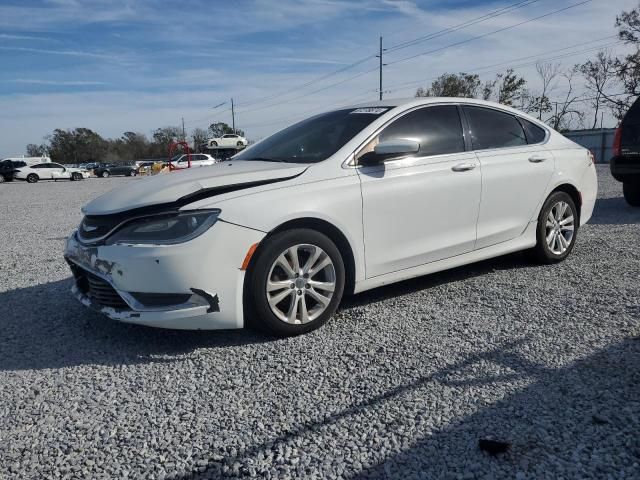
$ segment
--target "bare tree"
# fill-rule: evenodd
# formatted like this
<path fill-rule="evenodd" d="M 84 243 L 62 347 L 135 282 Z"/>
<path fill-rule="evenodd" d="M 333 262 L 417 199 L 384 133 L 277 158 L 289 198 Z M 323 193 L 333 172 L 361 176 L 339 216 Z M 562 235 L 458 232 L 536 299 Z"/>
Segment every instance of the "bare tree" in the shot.
<path fill-rule="evenodd" d="M 582 96 L 575 94 L 574 90 L 573 79 L 576 70 L 572 70 L 559 74 L 566 80 L 567 86 L 563 101 L 559 101 L 553 102 L 554 108 L 554 112 L 552 116 L 545 121 L 549 124 L 556 130 L 568 130 L 575 128 L 576 124 L 581 127 L 584 122 L 584 112 L 579 109 L 578 106 L 582 100 Z"/>
<path fill-rule="evenodd" d="M 556 79 L 560 70 L 560 63 L 553 64 L 549 63 L 537 62 L 535 68 L 542 82 L 542 90 L 540 96 L 534 98 L 538 103 L 538 119 L 542 120 L 543 113 L 549 112 L 551 109 L 551 105 L 549 99 L 549 95 L 555 88 L 557 84 Z"/>
<path fill-rule="evenodd" d="M 592 129 L 597 127 L 599 113 L 606 102 L 609 88 L 617 83 L 617 71 L 615 67 L 615 62 L 608 51 L 600 51 L 594 60 L 590 60 L 580 65 L 576 65 L 575 70 L 581 74 L 585 81 L 585 89 L 593 96 L 589 103 L 593 110 L 593 116 Z"/>

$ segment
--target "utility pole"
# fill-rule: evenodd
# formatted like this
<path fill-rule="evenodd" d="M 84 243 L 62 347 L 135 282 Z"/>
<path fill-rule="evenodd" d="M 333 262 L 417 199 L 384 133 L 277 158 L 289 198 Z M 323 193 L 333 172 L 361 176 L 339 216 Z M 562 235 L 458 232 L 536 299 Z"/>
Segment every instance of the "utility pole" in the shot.
<path fill-rule="evenodd" d="M 379 56 L 378 54 L 379 62 L 379 100 L 383 100 L 382 80 L 383 58 L 383 38 L 384 37 L 380 36 L 379 41 Z"/>
<path fill-rule="evenodd" d="M 231 98 L 231 102 L 232 120 L 232 124 L 233 132 L 235 135 L 236 131 L 235 124 L 235 120 L 234 103 L 233 98 Z"/>
<path fill-rule="evenodd" d="M 185 127 L 184 121 L 184 117 L 181 117 L 182 123 L 182 134 L 183 140 L 186 140 Z"/>

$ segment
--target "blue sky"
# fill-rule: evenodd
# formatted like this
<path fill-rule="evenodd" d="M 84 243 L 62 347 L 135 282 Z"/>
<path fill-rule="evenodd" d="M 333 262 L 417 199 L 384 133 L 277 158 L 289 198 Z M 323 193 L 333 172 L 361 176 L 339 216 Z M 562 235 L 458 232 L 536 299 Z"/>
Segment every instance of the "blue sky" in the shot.
<path fill-rule="evenodd" d="M 383 34 L 387 47 L 446 28 L 514 3 L 516 0 L 497 1 L 323 0 L 250 0 L 230 1 L 63 0 L 33 1 L 2 0 L 0 7 L 0 119 L 0 156 L 22 154 L 26 143 L 37 143 L 55 128 L 89 127 L 111 138 L 129 130 L 149 134 L 155 127 L 178 124 L 183 116 L 188 128 L 205 127 L 213 120 L 231 121 L 226 105 L 215 110 L 210 108 L 233 97 L 237 104 L 237 123 L 252 139 L 264 136 L 305 115 L 346 103 L 376 99 L 377 77 L 375 57 L 318 81 L 323 76 L 377 53 L 378 37 Z M 385 59 L 388 63 L 425 51 L 444 49 L 386 67 L 384 77 L 388 97 L 413 96 L 417 87 L 445 71 L 466 71 L 518 59 L 589 41 L 593 42 L 574 51 L 613 43 L 615 14 L 635 6 L 636 0 L 594 1 L 528 24 L 453 47 L 442 48 L 549 12 L 581 1 L 540 0 L 500 16 L 388 54 Z M 588 52 L 558 60 L 568 67 L 594 53 Z M 535 86 L 532 65 L 518 69 Z M 483 78 L 492 77 L 499 68 L 481 71 Z M 614 45 L 608 48 L 618 52 L 622 47 Z M 564 93 L 560 84 L 556 95 Z"/>

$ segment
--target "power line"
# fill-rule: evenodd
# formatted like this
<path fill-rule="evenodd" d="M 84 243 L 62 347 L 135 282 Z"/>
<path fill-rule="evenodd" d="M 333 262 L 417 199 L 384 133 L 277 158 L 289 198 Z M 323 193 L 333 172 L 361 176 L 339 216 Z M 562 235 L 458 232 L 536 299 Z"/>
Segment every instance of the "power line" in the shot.
<path fill-rule="evenodd" d="M 529 19 L 489 32 L 464 40 L 431 50 L 419 53 L 393 61 L 387 65 L 391 65 L 407 61 L 419 57 L 428 55 L 445 50 L 446 49 L 475 41 L 501 32 L 506 31 L 531 22 L 583 5 L 592 1 L 593 0 L 584 0 L 560 9 L 555 10 L 539 16 Z"/>
<path fill-rule="evenodd" d="M 511 4 L 502 8 L 489 12 L 483 15 L 461 23 L 415 39 L 399 43 L 385 50 L 390 52 L 416 45 L 425 41 L 440 37 L 468 27 L 497 17 L 513 11 L 530 5 L 541 0 L 526 0 Z"/>
<path fill-rule="evenodd" d="M 322 81 L 326 79 L 344 72 L 368 61 L 376 57 L 376 55 L 370 55 L 347 65 L 346 66 L 306 82 L 300 85 L 292 87 L 278 93 L 263 97 L 259 99 L 246 101 L 247 102 L 237 103 L 237 106 L 244 107 L 258 104 L 278 97 L 287 95 L 293 91 L 299 90 L 311 85 Z"/>
<path fill-rule="evenodd" d="M 591 47 L 587 49 L 547 58 L 540 58 L 540 56 L 563 51 L 608 39 L 617 38 L 615 34 L 586 42 L 583 42 L 566 47 L 551 50 L 513 59 L 507 61 L 470 69 L 465 69 L 466 73 L 476 73 L 497 67 L 506 66 L 514 69 L 535 64 L 539 61 L 547 61 L 560 59 L 616 45 L 623 43 L 622 41 L 608 43 Z M 430 80 L 435 80 L 439 76 L 434 76 L 412 81 L 399 83 L 387 86 L 387 88 L 392 87 L 404 87 L 402 88 L 396 88 L 392 91 L 402 90 L 411 86 L 418 85 Z M 518 62 L 534 58 L 536 61 L 520 64 L 513 64 L 513 62 Z"/>

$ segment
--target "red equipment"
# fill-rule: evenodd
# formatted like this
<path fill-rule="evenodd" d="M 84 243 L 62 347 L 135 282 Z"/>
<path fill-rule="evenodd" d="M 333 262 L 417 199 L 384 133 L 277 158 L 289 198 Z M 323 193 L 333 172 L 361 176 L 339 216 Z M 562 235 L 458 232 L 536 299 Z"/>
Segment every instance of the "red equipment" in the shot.
<path fill-rule="evenodd" d="M 170 171 L 179 170 L 187 168 L 191 168 L 191 154 L 189 146 L 187 142 L 183 141 L 179 142 L 171 142 L 169 146 L 169 160 L 168 165 Z M 187 167 L 180 167 L 173 165 L 172 160 L 173 154 L 179 145 L 183 146 L 184 150 L 187 155 Z"/>

